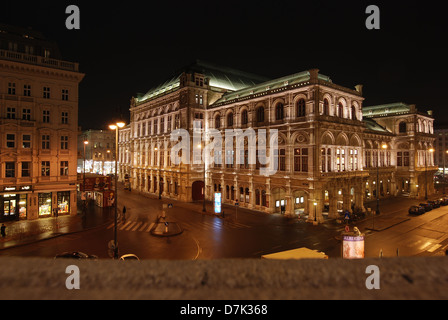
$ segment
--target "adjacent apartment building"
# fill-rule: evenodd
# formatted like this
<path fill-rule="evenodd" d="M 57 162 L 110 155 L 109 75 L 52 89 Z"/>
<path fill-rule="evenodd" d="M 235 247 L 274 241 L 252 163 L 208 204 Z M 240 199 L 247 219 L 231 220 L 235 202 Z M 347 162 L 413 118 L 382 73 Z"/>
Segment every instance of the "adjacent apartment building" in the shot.
<path fill-rule="evenodd" d="M 213 200 L 214 193 L 221 193 L 223 202 L 233 204 L 238 200 L 239 206 L 270 213 L 307 214 L 310 220 L 321 221 L 323 212 L 335 218 L 341 211 L 366 210 L 366 201 L 395 196 L 423 197 L 434 192 L 432 176 L 437 169 L 434 165 L 433 152 L 434 143 L 433 120 L 432 113 L 419 111 L 415 105 L 397 103 L 363 107 L 362 84 L 353 89 L 334 84 L 331 78 L 314 69 L 271 80 L 254 75 L 200 61 L 196 62 L 182 70 L 173 78 L 143 95 L 132 99 L 130 107 L 131 116 L 129 125 L 120 131 L 119 140 L 120 180 L 126 175 L 130 176 L 133 190 L 174 198 L 182 201 Z M 197 162 L 172 164 L 170 153 L 178 142 L 170 140 L 170 132 L 179 128 L 187 131 L 191 138 L 196 131 L 206 135 L 205 144 L 191 141 L 190 155 L 181 155 L 192 160 L 198 156 L 193 149 L 202 148 L 213 139 L 206 134 L 212 129 L 219 130 L 224 138 L 225 130 L 240 129 L 266 130 L 268 136 L 275 128 L 278 149 L 272 152 L 278 161 L 278 169 L 271 175 L 260 174 L 260 169 L 267 165 L 259 161 L 258 149 L 255 163 L 249 163 L 250 145 L 246 139 L 240 154 L 236 154 L 236 138 L 232 143 L 234 148 L 215 151 L 213 159 L 221 158 L 221 164 L 199 157 Z M 244 160 L 243 165 L 236 162 L 237 157 Z M 271 153 L 267 142 L 266 156 Z"/>
<path fill-rule="evenodd" d="M 29 29 L 14 27 L 0 24 L 0 220 L 35 219 L 54 215 L 56 211 L 60 214 L 76 214 L 77 154 L 78 104 L 78 86 L 84 76 L 79 70 L 79 64 L 72 62 L 64 61 L 61 56 L 57 44 L 47 40 L 40 32 Z"/>

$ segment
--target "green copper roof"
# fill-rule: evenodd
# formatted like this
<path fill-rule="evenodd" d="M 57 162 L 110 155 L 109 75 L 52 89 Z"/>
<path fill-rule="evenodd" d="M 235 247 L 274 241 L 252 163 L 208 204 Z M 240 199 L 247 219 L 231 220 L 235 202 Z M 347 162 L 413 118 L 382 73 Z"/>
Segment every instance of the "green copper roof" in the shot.
<path fill-rule="evenodd" d="M 235 91 L 250 87 L 262 82 L 268 81 L 268 78 L 253 74 L 230 68 L 216 65 L 211 63 L 199 60 L 197 60 L 193 63 L 177 71 L 175 76 L 162 84 L 149 90 L 145 95 L 139 98 L 140 102 L 144 101 L 179 88 L 180 84 L 180 77 L 182 73 L 197 73 L 204 74 L 209 81 L 210 87 L 215 88 L 223 89 L 231 91 Z"/>
<path fill-rule="evenodd" d="M 254 95 L 268 91 L 306 82 L 310 80 L 310 75 L 309 71 L 306 71 L 294 74 L 268 81 L 240 90 L 224 94 L 222 98 L 216 101 L 215 104 L 217 104 L 239 98 L 243 98 L 247 96 Z M 327 76 L 319 74 L 318 77 L 321 80 L 326 81 L 331 83 L 333 81 Z"/>
<path fill-rule="evenodd" d="M 400 114 L 404 114 L 409 113 L 411 109 L 410 105 L 400 102 L 396 103 L 395 103 L 380 105 L 363 107 L 362 112 L 363 110 L 363 117 L 374 117 Z"/>

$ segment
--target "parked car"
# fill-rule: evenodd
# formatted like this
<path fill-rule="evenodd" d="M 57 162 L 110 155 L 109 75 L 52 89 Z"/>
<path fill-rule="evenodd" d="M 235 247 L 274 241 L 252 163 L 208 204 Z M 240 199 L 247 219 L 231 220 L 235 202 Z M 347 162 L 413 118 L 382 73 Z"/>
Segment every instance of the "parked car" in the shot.
<path fill-rule="evenodd" d="M 424 207 L 420 206 L 417 206 L 415 205 L 410 207 L 408 212 L 410 213 L 408 214 L 412 214 L 419 215 L 424 214 L 426 211 Z"/>
<path fill-rule="evenodd" d="M 432 205 L 429 203 L 420 203 L 419 205 L 423 207 L 424 207 L 426 213 L 427 212 L 432 210 Z"/>
<path fill-rule="evenodd" d="M 444 197 L 440 199 L 440 203 L 443 207 L 444 206 L 448 205 L 448 198 L 446 197 Z"/>
<path fill-rule="evenodd" d="M 439 208 L 440 206 L 440 201 L 438 200 L 434 200 L 432 201 L 428 201 L 428 203 L 432 205 L 432 208 Z"/>
<path fill-rule="evenodd" d="M 140 260 L 137 255 L 133 254 L 124 254 L 126 255 L 122 255 L 119 260 Z"/>
<path fill-rule="evenodd" d="M 55 256 L 55 259 L 63 258 L 64 259 L 71 259 L 84 260 L 82 259 L 91 260 L 97 260 L 98 258 L 99 257 L 95 255 L 91 255 L 81 252 L 76 251 L 72 252 L 64 252 Z"/>

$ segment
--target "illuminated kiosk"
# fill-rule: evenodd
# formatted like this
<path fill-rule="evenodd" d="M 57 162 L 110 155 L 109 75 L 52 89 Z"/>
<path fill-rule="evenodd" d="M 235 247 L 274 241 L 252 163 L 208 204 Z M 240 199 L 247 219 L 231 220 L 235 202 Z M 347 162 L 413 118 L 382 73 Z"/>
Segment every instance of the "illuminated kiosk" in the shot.
<path fill-rule="evenodd" d="M 364 241 L 365 239 L 364 234 L 360 234 L 359 230 L 354 232 L 346 232 L 342 234 L 342 259 L 360 259 L 364 258 Z"/>

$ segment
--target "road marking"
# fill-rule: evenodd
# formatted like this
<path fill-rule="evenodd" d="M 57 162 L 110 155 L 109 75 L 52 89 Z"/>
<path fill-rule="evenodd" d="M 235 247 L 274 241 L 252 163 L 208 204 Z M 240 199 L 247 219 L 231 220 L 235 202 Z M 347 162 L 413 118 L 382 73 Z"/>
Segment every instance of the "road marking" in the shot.
<path fill-rule="evenodd" d="M 142 232 L 148 225 L 146 222 L 142 224 L 142 226 L 137 230 L 140 232 Z"/>
<path fill-rule="evenodd" d="M 134 226 L 136 227 L 134 227 L 129 231 L 135 231 L 140 227 L 143 222 L 139 222 Z"/>
<path fill-rule="evenodd" d="M 134 225 L 135 227 L 136 222 L 134 220 L 129 226 L 124 229 L 125 231 L 129 231 Z"/>
<path fill-rule="evenodd" d="M 131 223 L 133 222 L 131 221 L 129 221 L 127 222 L 119 228 L 121 229 L 119 230 L 124 230 L 124 228 L 125 228 Z"/>
<path fill-rule="evenodd" d="M 151 230 L 155 223 L 153 223 L 155 222 L 151 223 L 149 227 L 148 228 L 147 230 L 146 228 L 146 232 L 149 232 Z"/>
<path fill-rule="evenodd" d="M 437 244 L 433 246 L 429 249 L 427 251 L 432 253 L 433 252 L 437 250 L 437 249 L 441 247 L 441 244 Z"/>

